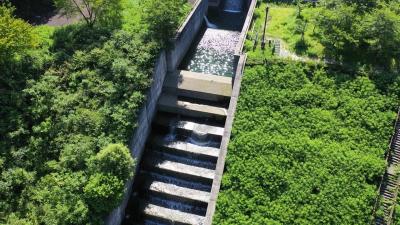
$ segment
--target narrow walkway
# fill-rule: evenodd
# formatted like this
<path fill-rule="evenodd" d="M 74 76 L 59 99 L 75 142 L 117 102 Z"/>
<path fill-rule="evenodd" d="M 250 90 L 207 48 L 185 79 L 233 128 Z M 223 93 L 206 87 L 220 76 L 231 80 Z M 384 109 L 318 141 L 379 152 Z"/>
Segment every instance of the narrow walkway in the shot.
<path fill-rule="evenodd" d="M 228 105 L 232 91 L 232 78 L 186 71 L 177 71 L 167 75 L 161 96 L 158 102 L 158 112 L 153 122 L 152 129 L 140 167 L 139 177 L 126 212 L 126 217 L 123 224 L 128 225 L 134 224 L 155 225 L 183 224 L 198 225 L 204 224 L 208 204 L 210 200 L 210 194 L 215 174 L 216 165 L 219 155 Z"/>
<path fill-rule="evenodd" d="M 390 144 L 390 148 L 387 156 L 387 160 L 388 164 L 387 169 L 382 179 L 379 190 L 380 197 L 377 202 L 375 207 L 375 225 L 389 225 L 392 223 L 394 210 L 396 205 L 397 197 L 399 189 L 400 179 L 399 181 L 400 157 L 400 112 L 399 110 L 395 126 L 395 131 L 392 137 Z"/>

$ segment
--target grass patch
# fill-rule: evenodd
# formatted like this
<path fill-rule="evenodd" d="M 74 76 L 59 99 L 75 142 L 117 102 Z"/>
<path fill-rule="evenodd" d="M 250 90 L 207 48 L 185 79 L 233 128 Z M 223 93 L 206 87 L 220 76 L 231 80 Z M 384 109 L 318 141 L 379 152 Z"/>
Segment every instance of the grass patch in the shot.
<path fill-rule="evenodd" d="M 300 56 L 306 56 L 314 58 L 322 58 L 323 56 L 324 49 L 319 41 L 319 37 L 314 31 L 314 17 L 318 12 L 318 8 L 307 7 L 303 9 L 301 15 L 306 23 L 302 22 L 297 18 L 298 14 L 298 10 L 295 6 L 287 5 L 270 5 L 269 18 L 266 34 L 270 37 L 282 39 L 286 48 Z M 249 35 L 254 38 L 258 32 L 260 41 L 261 40 L 265 18 L 265 9 L 267 5 L 266 3 L 262 3 L 256 10 L 255 15 L 257 18 Z M 302 38 L 302 32 L 304 28 L 304 37 Z"/>

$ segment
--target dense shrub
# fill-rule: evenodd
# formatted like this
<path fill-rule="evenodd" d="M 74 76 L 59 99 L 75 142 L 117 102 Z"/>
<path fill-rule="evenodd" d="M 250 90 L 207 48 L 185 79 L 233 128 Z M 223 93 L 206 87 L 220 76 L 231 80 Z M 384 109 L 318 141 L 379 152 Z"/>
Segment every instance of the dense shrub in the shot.
<path fill-rule="evenodd" d="M 385 167 L 383 156 L 393 128 L 392 123 L 394 119 L 399 90 L 394 83 L 384 89 L 397 90 L 390 93 L 379 90 L 373 80 L 365 74 L 349 75 L 317 65 L 278 61 L 272 63 L 246 68 L 226 162 L 226 167 L 213 224 L 368 224 L 376 195 L 377 185 Z"/>
<path fill-rule="evenodd" d="M 120 203 L 125 191 L 125 183 L 132 177 L 134 162 L 127 147 L 130 137 L 137 126 L 137 115 L 146 98 L 145 94 L 151 83 L 154 64 L 161 48 L 166 41 L 148 37 L 148 28 L 136 33 L 138 27 L 147 26 L 142 24 L 142 10 L 136 10 L 139 19 L 124 25 L 122 29 L 118 23 L 113 27 L 90 26 L 80 23 L 59 28 L 39 27 L 33 28 L 23 21 L 13 18 L 10 10 L 0 5 L 0 13 L 8 16 L 0 20 L 0 30 L 6 30 L 0 36 L 0 49 L 7 49 L 7 54 L 0 53 L 0 216 L 0 224 L 74 224 L 101 224 L 105 215 Z M 18 38 L 22 28 L 26 28 L 25 36 Z M 130 6 L 139 6 L 138 1 L 131 1 Z M 169 8 L 159 9 L 168 15 Z M 174 21 L 175 30 L 180 23 Z"/>

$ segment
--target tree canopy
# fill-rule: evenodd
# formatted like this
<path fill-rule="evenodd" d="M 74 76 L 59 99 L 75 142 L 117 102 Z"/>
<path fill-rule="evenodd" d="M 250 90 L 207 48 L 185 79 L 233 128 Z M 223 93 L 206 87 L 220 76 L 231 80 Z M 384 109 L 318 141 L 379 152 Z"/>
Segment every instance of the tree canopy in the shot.
<path fill-rule="evenodd" d="M 137 116 L 146 98 L 145 95 L 152 81 L 153 70 L 155 61 L 165 40 L 157 40 L 151 37 L 143 18 L 142 2 L 137 1 L 86 1 L 93 11 L 91 23 L 83 22 L 56 28 L 45 26 L 33 27 L 12 15 L 13 10 L 7 5 L 0 6 L 0 143 L 0 224 L 30 225 L 35 224 L 63 224 L 68 225 L 91 224 L 101 224 L 105 216 L 120 203 L 124 195 L 126 182 L 132 178 L 134 162 L 127 146 L 137 125 Z M 163 8 L 165 14 L 169 14 L 169 8 Z M 135 20 L 130 20 L 135 12 Z M 123 11 L 116 10 L 121 6 Z M 173 22 L 177 27 L 179 22 Z"/>
<path fill-rule="evenodd" d="M 14 9 L 8 5 L 0 4 L 0 60 L 5 60 L 15 56 L 15 54 L 22 53 L 28 51 L 34 47 L 37 43 L 37 39 L 35 38 L 35 34 L 31 25 L 30 25 L 21 19 L 15 18 L 13 14 Z"/>
<path fill-rule="evenodd" d="M 63 10 L 63 13 L 68 16 L 73 16 L 80 15 L 86 22 L 89 26 L 93 26 L 95 22 L 99 21 L 105 24 L 110 23 L 111 19 L 111 24 L 115 26 L 115 21 L 119 19 L 121 11 L 122 11 L 121 0 L 54 0 L 56 7 Z"/>
<path fill-rule="evenodd" d="M 400 60 L 400 50 L 394 46 L 399 46 L 400 42 L 400 29 L 399 2 L 395 1 L 383 1 L 370 0 L 366 1 L 326 1 L 316 21 L 319 29 L 322 35 L 321 41 L 326 48 L 327 54 L 337 60 L 347 63 L 364 63 L 371 64 L 389 69 L 394 68 L 399 68 Z"/>

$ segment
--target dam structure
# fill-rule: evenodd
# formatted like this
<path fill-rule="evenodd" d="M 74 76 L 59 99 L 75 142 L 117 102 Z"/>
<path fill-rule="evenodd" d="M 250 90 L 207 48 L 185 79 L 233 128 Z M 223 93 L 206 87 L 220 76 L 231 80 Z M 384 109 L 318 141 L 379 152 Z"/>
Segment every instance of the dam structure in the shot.
<path fill-rule="evenodd" d="M 251 7 L 255 7 L 255 0 L 221 0 L 216 4 L 210 5 L 207 13 L 202 20 L 202 25 L 190 47 L 176 69 L 168 71 L 162 86 L 162 91 L 157 103 L 157 111 L 151 125 L 151 131 L 146 142 L 143 155 L 138 163 L 138 168 L 129 197 L 122 224 L 166 225 L 171 224 L 189 224 L 198 225 L 211 223 L 221 179 L 229 137 L 236 105 L 245 58 L 238 50 L 242 48 L 245 34 L 251 21 L 252 12 Z M 251 16 L 246 15 L 251 11 Z"/>

